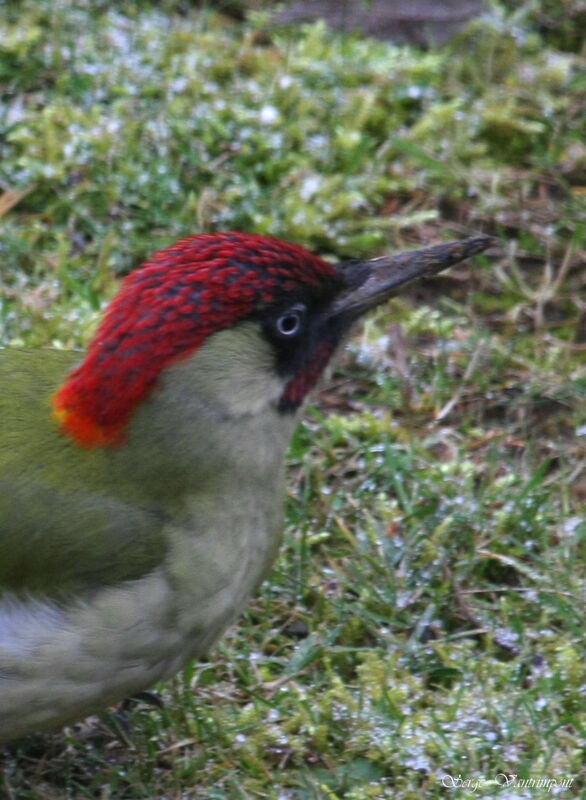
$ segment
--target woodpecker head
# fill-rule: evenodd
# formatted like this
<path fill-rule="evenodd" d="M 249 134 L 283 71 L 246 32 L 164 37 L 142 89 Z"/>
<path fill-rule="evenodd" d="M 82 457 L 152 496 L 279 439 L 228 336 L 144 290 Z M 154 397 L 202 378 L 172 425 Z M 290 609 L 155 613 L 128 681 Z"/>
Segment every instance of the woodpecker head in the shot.
<path fill-rule="evenodd" d="M 108 308 L 84 359 L 53 398 L 54 414 L 63 431 L 85 448 L 123 445 L 126 429 L 139 406 L 158 391 L 165 374 L 176 365 L 195 359 L 201 371 L 210 371 L 210 360 L 215 360 L 213 371 L 220 391 L 231 391 L 216 378 L 224 371 L 239 371 L 243 384 L 255 358 L 261 362 L 254 375 L 264 375 L 266 391 L 258 380 L 243 406 L 243 413 L 261 400 L 285 416 L 295 412 L 319 378 L 345 333 L 358 317 L 393 294 L 399 286 L 425 273 L 436 272 L 488 246 L 488 237 L 464 241 L 478 243 L 463 250 L 464 243 L 454 243 L 401 256 L 333 265 L 298 246 L 270 237 L 239 233 L 218 233 L 189 237 L 158 253 L 124 280 L 120 291 Z M 233 388 L 232 407 L 237 407 L 239 387 Z"/>

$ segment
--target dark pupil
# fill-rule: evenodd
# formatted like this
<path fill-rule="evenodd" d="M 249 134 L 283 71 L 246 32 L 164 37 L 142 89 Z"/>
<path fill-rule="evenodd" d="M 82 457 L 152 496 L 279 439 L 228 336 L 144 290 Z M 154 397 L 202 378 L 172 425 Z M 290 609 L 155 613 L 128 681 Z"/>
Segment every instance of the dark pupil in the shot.
<path fill-rule="evenodd" d="M 299 315 L 295 313 L 290 313 L 280 318 L 278 322 L 278 328 L 280 333 L 286 335 L 291 335 L 297 332 L 299 325 Z"/>

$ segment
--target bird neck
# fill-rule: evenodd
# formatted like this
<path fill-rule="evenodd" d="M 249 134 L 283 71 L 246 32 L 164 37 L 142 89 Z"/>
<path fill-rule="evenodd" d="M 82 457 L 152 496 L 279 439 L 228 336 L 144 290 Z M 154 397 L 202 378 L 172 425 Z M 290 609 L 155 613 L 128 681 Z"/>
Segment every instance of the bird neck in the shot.
<path fill-rule="evenodd" d="M 284 455 L 298 419 L 297 414 L 283 413 L 277 409 L 285 382 L 275 374 L 273 353 L 258 335 L 256 325 L 245 326 L 217 333 L 193 356 L 166 369 L 156 389 L 137 411 L 127 430 L 126 445 L 110 452 L 114 459 L 125 459 L 125 453 L 131 454 L 135 469 L 144 470 L 144 480 L 158 496 L 162 492 L 175 496 L 208 486 L 211 493 L 228 491 L 230 486 L 256 486 L 265 481 L 274 488 L 274 480 L 280 480 Z"/>

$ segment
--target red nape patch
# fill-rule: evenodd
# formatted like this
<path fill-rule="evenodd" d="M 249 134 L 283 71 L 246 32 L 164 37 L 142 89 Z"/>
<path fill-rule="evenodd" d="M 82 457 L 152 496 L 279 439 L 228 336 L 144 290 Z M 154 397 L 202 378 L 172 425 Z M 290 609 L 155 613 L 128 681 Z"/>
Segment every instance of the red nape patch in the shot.
<path fill-rule="evenodd" d="M 279 407 L 281 411 L 294 411 L 300 406 L 309 392 L 315 385 L 332 356 L 335 348 L 331 342 L 323 341 L 317 345 L 310 360 L 305 367 L 298 372 L 287 384 L 281 397 Z"/>
<path fill-rule="evenodd" d="M 194 353 L 210 334 L 233 326 L 258 307 L 271 302 L 281 293 L 324 285 L 337 280 L 334 266 L 299 247 L 271 237 L 231 232 L 189 237 L 158 253 L 123 281 L 120 292 L 109 305 L 83 362 L 68 377 L 64 385 L 53 398 L 54 416 L 64 431 L 82 447 L 116 446 L 124 443 L 124 431 L 137 407 L 148 395 L 165 367 Z"/>

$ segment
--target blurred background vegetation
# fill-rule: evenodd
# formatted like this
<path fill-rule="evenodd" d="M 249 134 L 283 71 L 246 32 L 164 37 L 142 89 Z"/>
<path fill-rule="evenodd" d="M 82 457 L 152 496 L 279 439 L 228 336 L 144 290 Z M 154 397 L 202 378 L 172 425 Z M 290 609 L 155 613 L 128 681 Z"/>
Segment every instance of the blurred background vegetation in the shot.
<path fill-rule="evenodd" d="M 181 236 L 222 229 L 254 231 L 293 240 L 328 258 L 365 257 L 480 232 L 498 235 L 503 247 L 422 285 L 373 315 L 350 343 L 336 371 L 309 408 L 291 449 L 285 547 L 275 570 L 239 623 L 210 655 L 161 690 L 166 706 L 114 710 L 55 736 L 30 740 L 1 756 L 0 792 L 9 798 L 329 798 L 544 797 L 552 794 L 520 780 L 555 779 L 559 796 L 586 797 L 585 507 L 586 503 L 586 91 L 585 8 L 579 0 L 489 3 L 443 46 L 420 47 L 335 30 L 324 21 L 276 25 L 272 2 L 67 2 L 60 0 L 0 1 L 0 345 L 83 347 L 121 277 L 151 253 Z"/>

